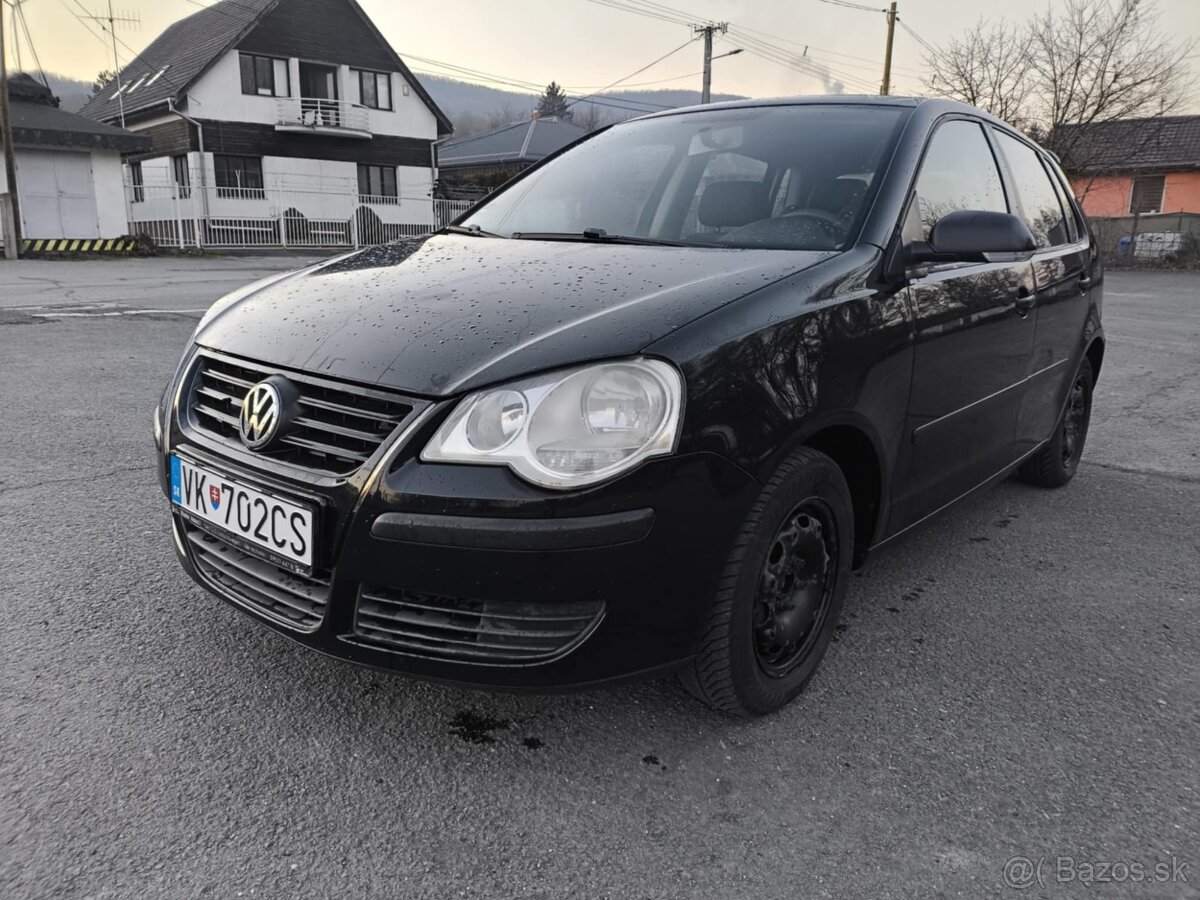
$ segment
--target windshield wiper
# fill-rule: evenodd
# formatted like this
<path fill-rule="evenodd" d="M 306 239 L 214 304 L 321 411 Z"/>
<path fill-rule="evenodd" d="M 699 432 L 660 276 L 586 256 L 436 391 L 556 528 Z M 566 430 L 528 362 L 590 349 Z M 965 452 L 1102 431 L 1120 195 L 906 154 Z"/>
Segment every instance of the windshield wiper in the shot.
<path fill-rule="evenodd" d="M 464 226 L 462 225 L 448 225 L 440 229 L 440 233 L 446 233 L 461 234 L 478 237 L 495 238 L 502 238 L 505 236 L 484 230 L 477 225 Z"/>
<path fill-rule="evenodd" d="M 625 235 L 611 234 L 600 228 L 587 228 L 580 232 L 514 232 L 511 238 L 527 240 L 548 240 L 607 243 L 633 245 L 692 247 L 713 247 L 718 245 L 693 242 L 689 242 Z"/>

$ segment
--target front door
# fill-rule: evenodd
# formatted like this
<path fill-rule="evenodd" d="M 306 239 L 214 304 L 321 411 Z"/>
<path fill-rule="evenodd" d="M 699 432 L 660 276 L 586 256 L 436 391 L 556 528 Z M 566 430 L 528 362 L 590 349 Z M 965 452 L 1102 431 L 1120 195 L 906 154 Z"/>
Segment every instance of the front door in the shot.
<path fill-rule="evenodd" d="M 1015 430 L 1036 323 L 1027 309 L 1034 289 L 1032 264 L 1028 262 L 958 263 L 924 265 L 909 272 L 909 293 L 916 339 L 905 443 L 898 465 L 890 531 L 897 531 L 932 513 L 1004 469 L 1014 458 Z M 904 228 L 904 242 L 927 240 L 933 224 L 947 213 L 959 210 L 1009 211 L 999 170 L 981 124 L 970 119 L 955 119 L 939 124 L 928 145 Z"/>

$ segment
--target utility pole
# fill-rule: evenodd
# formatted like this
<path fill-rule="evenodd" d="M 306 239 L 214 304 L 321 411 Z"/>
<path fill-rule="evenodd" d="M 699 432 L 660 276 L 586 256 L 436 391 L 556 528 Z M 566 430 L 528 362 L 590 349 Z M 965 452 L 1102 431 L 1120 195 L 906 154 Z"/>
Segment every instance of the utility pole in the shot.
<path fill-rule="evenodd" d="M 703 26 L 693 26 L 694 33 L 704 35 L 704 54 L 703 75 L 701 99 L 701 104 L 709 104 L 711 100 L 712 45 L 714 32 L 726 33 L 728 29 L 728 23 L 710 23 Z"/>
<path fill-rule="evenodd" d="M 897 6 L 896 0 L 891 1 L 887 14 L 887 33 L 885 54 L 883 75 L 880 94 L 884 96 L 888 95 L 890 91 L 891 73 L 893 46 L 895 24 L 897 16 L 896 10 Z"/>
<path fill-rule="evenodd" d="M 4 153 L 7 190 L 10 200 L 11 220 L 4 222 L 6 255 L 11 259 L 19 256 L 21 245 L 21 224 L 16 175 L 15 150 L 13 140 L 5 48 L 5 34 L 3 13 L 0 7 L 0 149 Z"/>

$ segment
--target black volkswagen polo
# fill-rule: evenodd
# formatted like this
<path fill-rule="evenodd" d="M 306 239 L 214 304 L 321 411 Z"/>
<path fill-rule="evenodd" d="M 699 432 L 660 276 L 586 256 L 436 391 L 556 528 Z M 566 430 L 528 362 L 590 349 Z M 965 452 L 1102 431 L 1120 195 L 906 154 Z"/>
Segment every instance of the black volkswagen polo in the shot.
<path fill-rule="evenodd" d="M 424 678 L 519 690 L 571 688 L 674 670 L 709 704 L 741 715 L 774 711 L 801 691 L 831 642 L 852 569 L 878 547 L 977 488 L 1016 470 L 1030 483 L 1057 488 L 1075 475 L 1088 426 L 1092 388 L 1103 358 L 1100 267 L 1088 227 L 1054 158 L 998 120 L 954 102 L 840 97 L 716 105 L 653 115 L 610 128 L 541 163 L 439 233 L 354 254 L 248 287 L 219 301 L 204 317 L 154 420 L 177 554 L 191 576 L 211 592 L 305 645 L 348 660 Z"/>

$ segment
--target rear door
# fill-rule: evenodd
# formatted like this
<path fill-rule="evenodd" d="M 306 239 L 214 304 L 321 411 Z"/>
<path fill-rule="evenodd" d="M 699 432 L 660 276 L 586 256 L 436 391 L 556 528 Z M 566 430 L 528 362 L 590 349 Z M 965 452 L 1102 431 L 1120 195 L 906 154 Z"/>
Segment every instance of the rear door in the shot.
<path fill-rule="evenodd" d="M 1016 422 L 1034 337 L 1034 320 L 1026 308 L 1033 291 L 1032 264 L 1027 262 L 924 264 L 907 272 L 916 340 L 906 436 L 894 489 L 892 531 L 899 530 L 942 507 L 1002 470 L 1013 460 Z M 943 120 L 928 142 L 904 225 L 904 243 L 927 240 L 933 224 L 947 213 L 959 210 L 1010 211 L 999 169 L 982 124 L 972 119 Z"/>
<path fill-rule="evenodd" d="M 1031 145 L 995 128 L 992 132 L 1016 208 L 1029 227 L 1039 248 L 1032 261 L 1036 292 L 1034 345 L 1026 374 L 1027 382 L 1017 422 L 1015 450 L 1019 456 L 1028 453 L 1049 437 L 1057 421 L 1082 348 L 1081 338 L 1088 309 L 1090 286 L 1089 267 L 1091 250 L 1089 237 L 1065 193 L 1055 166 Z"/>

